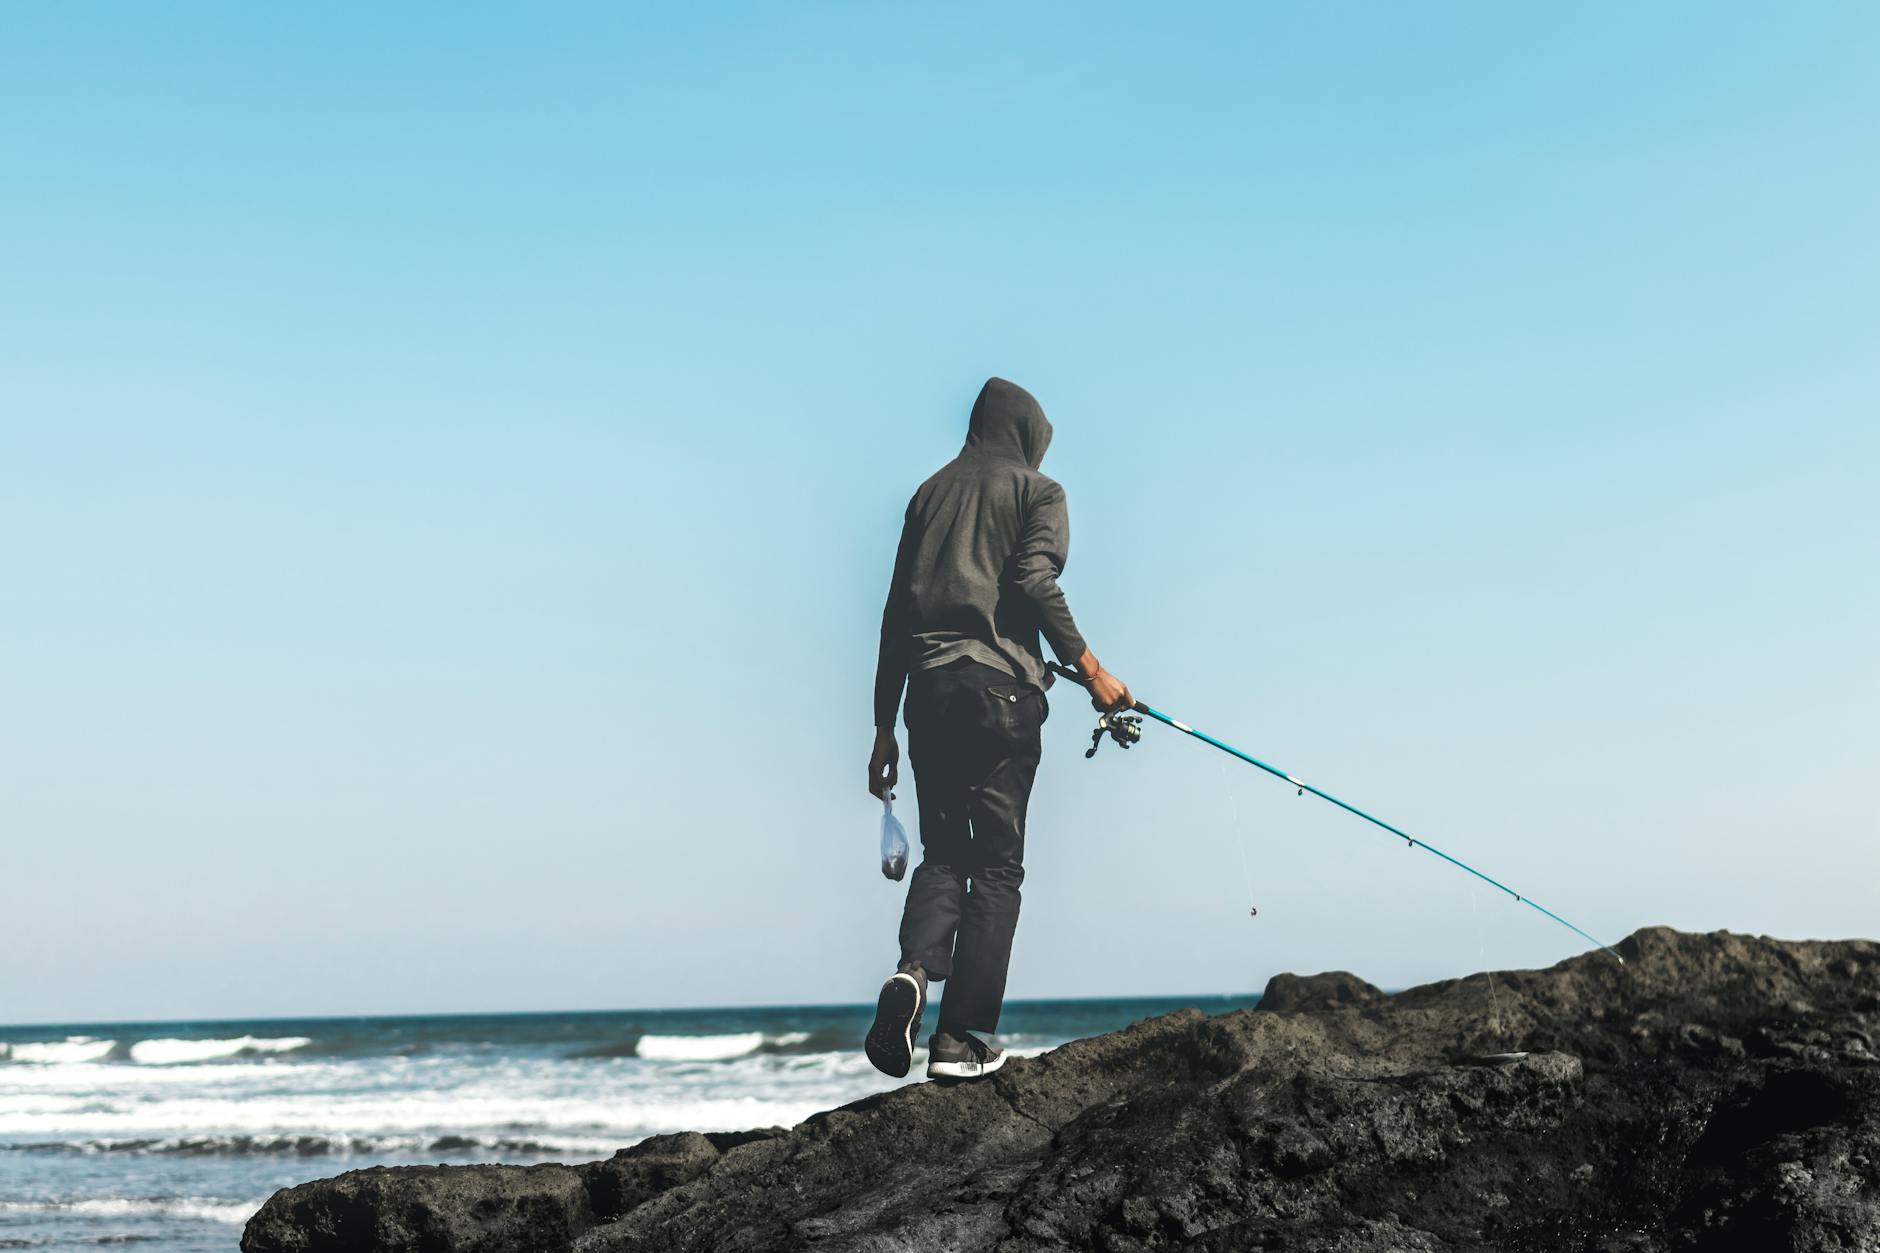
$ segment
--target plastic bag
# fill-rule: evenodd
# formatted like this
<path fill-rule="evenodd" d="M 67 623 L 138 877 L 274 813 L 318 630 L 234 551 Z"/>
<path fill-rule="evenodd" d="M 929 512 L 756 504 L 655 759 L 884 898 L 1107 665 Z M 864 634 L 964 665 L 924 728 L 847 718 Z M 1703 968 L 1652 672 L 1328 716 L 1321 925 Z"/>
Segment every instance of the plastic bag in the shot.
<path fill-rule="evenodd" d="M 905 874 L 909 858 L 909 844 L 906 833 L 901 823 L 893 814 L 891 795 L 884 790 L 882 797 L 883 805 L 880 847 L 882 874 L 891 881 L 900 881 Z"/>

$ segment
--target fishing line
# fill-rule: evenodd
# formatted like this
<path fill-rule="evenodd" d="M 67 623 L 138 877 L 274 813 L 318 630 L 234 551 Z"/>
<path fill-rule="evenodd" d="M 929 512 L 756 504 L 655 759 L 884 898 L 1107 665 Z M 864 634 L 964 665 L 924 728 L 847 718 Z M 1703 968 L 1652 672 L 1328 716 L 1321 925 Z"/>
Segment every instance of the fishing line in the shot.
<path fill-rule="evenodd" d="M 1254 899 L 1254 887 L 1250 863 L 1247 854 L 1244 828 L 1239 814 L 1237 801 L 1231 781 L 1232 772 L 1221 762 L 1223 783 L 1229 798 L 1235 833 L 1235 846 L 1243 872 L 1250 917 L 1257 917 L 1258 909 Z"/>
<path fill-rule="evenodd" d="M 1300 796 L 1308 792 L 1406 841 L 1409 849 L 1421 848 L 1513 897 L 1517 903 L 1525 904 L 1602 949 L 1624 965 L 1624 959 L 1616 951 L 1560 915 L 1448 853 L 1292 775 L 1138 700 L 1130 706 L 1131 713 L 1148 717 L 1206 743 L 1293 785 Z M 1093 757 L 1106 734 L 1124 749 L 1141 740 L 1141 718 L 1118 710 L 1101 715 L 1086 757 Z M 1052 671 L 1082 685 L 1087 681 L 1076 670 L 1054 663 L 1048 663 Z"/>
<path fill-rule="evenodd" d="M 1485 951 L 1486 947 L 1482 921 L 1479 911 L 1477 890 L 1471 884 L 1471 900 L 1472 912 L 1478 937 L 1478 962 L 1487 978 L 1491 997 L 1491 1012 L 1489 1026 L 1490 1033 L 1498 1037 L 1501 1033 L 1498 998 L 1495 988 L 1492 969 L 1486 959 Z"/>

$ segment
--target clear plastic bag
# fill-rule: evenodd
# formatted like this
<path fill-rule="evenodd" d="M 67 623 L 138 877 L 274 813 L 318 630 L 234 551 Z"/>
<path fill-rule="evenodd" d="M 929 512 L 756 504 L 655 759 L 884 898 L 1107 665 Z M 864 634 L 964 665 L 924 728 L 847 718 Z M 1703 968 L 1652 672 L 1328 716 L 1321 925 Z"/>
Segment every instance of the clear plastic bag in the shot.
<path fill-rule="evenodd" d="M 882 797 L 883 805 L 880 846 L 882 874 L 891 881 L 900 881 L 905 874 L 909 858 L 909 844 L 905 830 L 900 821 L 893 815 L 891 794 L 884 790 Z"/>

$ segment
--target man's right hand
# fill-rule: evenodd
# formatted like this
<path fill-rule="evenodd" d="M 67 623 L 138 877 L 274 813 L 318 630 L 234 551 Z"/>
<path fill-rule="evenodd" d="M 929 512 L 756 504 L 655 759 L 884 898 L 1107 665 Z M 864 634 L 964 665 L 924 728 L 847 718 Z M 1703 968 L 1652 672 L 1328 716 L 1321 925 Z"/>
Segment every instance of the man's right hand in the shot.
<path fill-rule="evenodd" d="M 1131 707 L 1135 701 L 1122 679 L 1105 670 L 1087 647 L 1077 664 L 1077 668 L 1090 695 L 1094 708 L 1101 712 L 1110 712 Z"/>
<path fill-rule="evenodd" d="M 1110 712 L 1131 707 L 1135 702 L 1125 683 L 1119 677 L 1099 668 L 1087 684 L 1094 709 L 1104 712 Z"/>

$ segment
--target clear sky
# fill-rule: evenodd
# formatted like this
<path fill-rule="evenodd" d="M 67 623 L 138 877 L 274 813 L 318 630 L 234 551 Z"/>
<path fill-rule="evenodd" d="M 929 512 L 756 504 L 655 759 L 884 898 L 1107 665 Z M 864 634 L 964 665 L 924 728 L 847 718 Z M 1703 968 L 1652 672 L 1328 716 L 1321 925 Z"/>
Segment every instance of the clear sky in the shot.
<path fill-rule="evenodd" d="M 1879 601 L 1880 11 L 1870 4 L 809 5 L 9 5 L 0 38 L 0 1020 L 22 1021 L 867 1000 L 892 963 L 901 891 L 875 869 L 876 806 L 863 792 L 875 631 L 905 497 L 958 447 L 972 395 L 995 372 L 1033 389 L 1058 428 L 1045 468 L 1067 486 L 1075 536 L 1064 586 L 1095 651 L 1146 699 L 1479 864 L 1604 938 L 1652 923 L 1806 936 L 1880 935 Z M 1578 938 L 1374 829 L 1163 728 L 1087 763 L 1088 706 L 1059 689 L 1034 802 L 1013 996 L 1250 992 L 1275 971 L 1350 968 L 1388 986 L 1569 956 Z"/>

